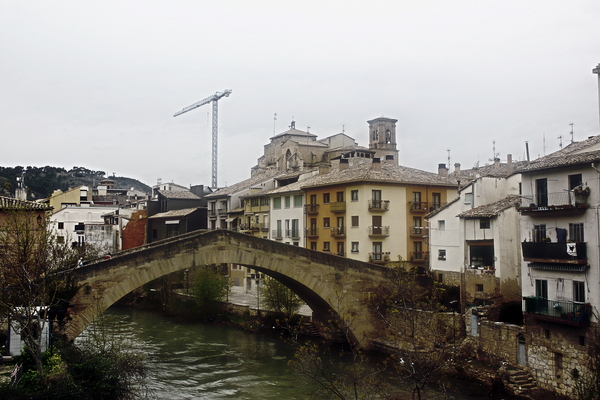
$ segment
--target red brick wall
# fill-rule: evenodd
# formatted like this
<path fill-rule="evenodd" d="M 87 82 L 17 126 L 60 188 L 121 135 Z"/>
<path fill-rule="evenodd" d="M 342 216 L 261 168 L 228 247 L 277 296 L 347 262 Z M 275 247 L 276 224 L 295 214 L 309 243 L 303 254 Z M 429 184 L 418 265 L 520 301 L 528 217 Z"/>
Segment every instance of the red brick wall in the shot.
<path fill-rule="evenodd" d="M 122 234 L 122 249 L 125 250 L 140 246 L 146 243 L 146 236 L 147 214 L 147 210 L 141 210 L 132 214 L 131 218 L 127 224 L 123 229 Z"/>

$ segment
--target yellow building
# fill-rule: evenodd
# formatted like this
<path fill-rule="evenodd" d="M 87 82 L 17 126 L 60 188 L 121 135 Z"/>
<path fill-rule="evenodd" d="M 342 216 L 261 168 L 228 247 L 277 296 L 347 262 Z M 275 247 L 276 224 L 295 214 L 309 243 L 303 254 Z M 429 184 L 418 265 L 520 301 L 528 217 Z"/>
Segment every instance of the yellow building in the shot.
<path fill-rule="evenodd" d="M 304 185 L 306 203 L 305 207 L 306 247 L 315 250 L 323 251 L 367 262 L 384 263 L 388 261 L 406 260 L 415 266 L 426 266 L 428 259 L 428 248 L 423 218 L 426 213 L 445 204 L 449 198 L 453 199 L 457 192 L 457 183 L 447 176 L 445 168 L 437 174 L 397 165 L 392 161 L 382 163 L 378 158 L 343 158 L 335 161 L 330 170 L 306 181 Z"/>

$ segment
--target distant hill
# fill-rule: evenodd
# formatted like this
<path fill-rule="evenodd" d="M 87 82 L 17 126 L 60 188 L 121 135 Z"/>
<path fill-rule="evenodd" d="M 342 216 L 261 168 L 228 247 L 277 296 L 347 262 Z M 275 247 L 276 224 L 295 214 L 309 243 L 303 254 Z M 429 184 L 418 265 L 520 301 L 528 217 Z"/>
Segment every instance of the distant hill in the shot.
<path fill-rule="evenodd" d="M 23 172 L 25 172 L 25 184 L 28 194 L 28 200 L 41 199 L 46 198 L 54 192 L 54 190 L 59 189 L 63 191 L 83 185 L 89 186 L 93 188 L 97 187 L 103 179 L 108 178 L 115 182 L 114 188 L 119 189 L 128 189 L 132 188 L 150 194 L 151 192 L 151 187 L 133 178 L 111 176 L 107 177 L 104 171 L 97 171 L 89 170 L 83 167 L 74 167 L 68 171 L 64 168 L 48 166 L 42 167 L 34 167 L 30 166 L 26 167 L 16 166 L 18 167 L 0 167 L 0 195 L 5 196 L 13 196 L 17 186 L 17 177 L 20 177 Z"/>

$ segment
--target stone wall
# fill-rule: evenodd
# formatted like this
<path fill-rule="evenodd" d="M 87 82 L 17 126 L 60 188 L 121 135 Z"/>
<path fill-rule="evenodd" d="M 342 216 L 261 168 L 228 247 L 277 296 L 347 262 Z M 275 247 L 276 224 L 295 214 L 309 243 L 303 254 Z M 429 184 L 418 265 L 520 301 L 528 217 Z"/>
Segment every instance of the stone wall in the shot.
<path fill-rule="evenodd" d="M 574 397 L 574 381 L 571 374 L 575 368 L 583 375 L 588 374 L 588 352 L 597 336 L 594 332 L 599 328 L 595 324 L 590 327 L 579 327 L 535 320 L 528 318 L 526 322 L 527 328 L 528 364 L 531 373 L 540 387 L 551 390 L 563 395 Z"/>

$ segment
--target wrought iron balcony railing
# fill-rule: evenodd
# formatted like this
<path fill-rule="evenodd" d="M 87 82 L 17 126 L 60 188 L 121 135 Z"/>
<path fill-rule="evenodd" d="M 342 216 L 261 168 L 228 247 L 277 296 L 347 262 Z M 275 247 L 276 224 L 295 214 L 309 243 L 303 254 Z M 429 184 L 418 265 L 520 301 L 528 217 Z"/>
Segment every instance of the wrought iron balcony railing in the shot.
<path fill-rule="evenodd" d="M 566 190 L 561 192 L 536 194 L 526 196 L 522 196 L 519 210 L 522 214 L 541 213 L 555 212 L 559 211 L 578 212 L 584 212 L 589 206 L 588 198 L 590 192 L 577 192 L 570 190 Z"/>
<path fill-rule="evenodd" d="M 282 240 L 283 238 L 283 231 L 281 230 L 272 230 L 272 236 L 271 234 L 272 239 L 277 240 Z"/>
<path fill-rule="evenodd" d="M 334 202 L 330 203 L 330 211 L 334 213 L 341 213 L 346 212 L 346 202 L 342 202 L 344 201 L 340 202 Z"/>
<path fill-rule="evenodd" d="M 305 228 L 305 232 L 306 237 L 317 237 L 319 236 L 318 229 L 317 227 L 312 227 L 308 228 Z"/>
<path fill-rule="evenodd" d="M 536 297 L 524 297 L 525 309 L 525 314 L 532 316 L 537 319 L 539 319 L 572 325 L 583 326 L 589 326 L 592 313 L 590 304 L 586 303 L 578 303 L 570 301 L 558 300 L 552 300 Z"/>
<path fill-rule="evenodd" d="M 373 253 L 369 253 L 369 261 L 372 262 L 379 263 L 388 262 L 390 259 L 390 253 L 388 252 L 371 252 Z"/>
<path fill-rule="evenodd" d="M 369 236 L 372 237 L 388 237 L 389 235 L 389 226 L 369 226 Z"/>
<path fill-rule="evenodd" d="M 426 202 L 414 202 L 414 201 L 409 203 L 410 205 L 410 211 L 414 213 L 423 213 L 428 212 L 428 203 Z"/>
<path fill-rule="evenodd" d="M 330 231 L 332 237 L 345 237 L 345 228 L 343 227 L 331 227 Z"/>
<path fill-rule="evenodd" d="M 311 214 L 318 214 L 319 210 L 319 204 L 308 204 L 304 206 L 305 213 L 310 215 Z"/>
<path fill-rule="evenodd" d="M 553 242 L 523 242 L 522 247 L 523 257 L 524 261 L 551 263 L 574 264 L 587 264 L 587 247 L 585 242 L 578 243 L 566 242 L 559 243 Z"/>
<path fill-rule="evenodd" d="M 388 211 L 389 209 L 389 200 L 375 200 L 373 199 L 368 201 L 368 209 L 371 211 Z"/>

